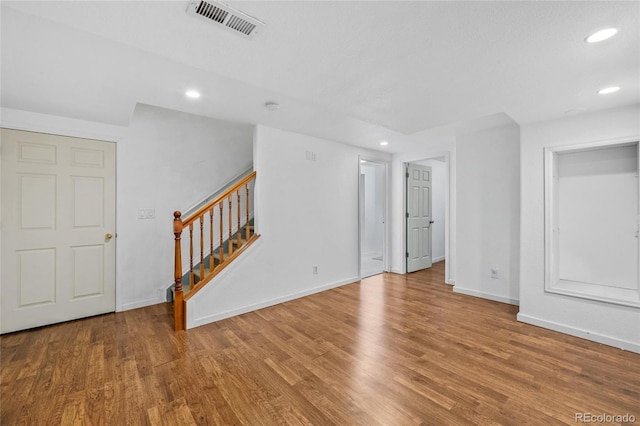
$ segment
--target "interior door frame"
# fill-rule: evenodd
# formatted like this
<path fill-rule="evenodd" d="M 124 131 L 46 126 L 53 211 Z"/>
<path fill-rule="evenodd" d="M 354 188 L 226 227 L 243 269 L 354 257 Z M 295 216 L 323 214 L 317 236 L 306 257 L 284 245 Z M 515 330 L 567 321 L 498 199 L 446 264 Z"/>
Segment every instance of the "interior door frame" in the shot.
<path fill-rule="evenodd" d="M 362 267 L 361 263 L 362 249 L 362 225 L 361 220 L 363 207 L 362 203 L 363 195 L 363 189 L 361 183 L 361 166 L 363 161 L 384 165 L 383 188 L 383 216 L 384 220 L 383 239 L 382 253 L 383 259 L 383 272 L 389 272 L 390 268 L 389 237 L 389 191 L 388 189 L 390 184 L 389 179 L 389 162 L 374 158 L 359 155 L 358 158 L 358 276 L 362 279 Z"/>
<path fill-rule="evenodd" d="M 406 245 L 405 262 L 407 273 L 431 268 L 433 264 L 433 166 L 422 164 L 415 162 L 405 164 L 405 178 L 407 181 L 407 189 L 405 205 L 406 241 Z M 420 172 L 419 184 L 421 190 L 424 180 L 423 173 L 428 170 L 428 215 L 429 219 L 428 230 L 428 264 L 422 265 L 426 253 L 419 252 L 421 260 L 417 262 L 421 265 L 413 265 L 418 268 L 409 272 L 411 261 L 409 259 L 417 254 L 410 252 L 410 245 L 415 249 L 416 241 L 409 231 L 412 221 L 412 216 L 415 220 L 415 212 L 410 212 L 410 206 L 415 206 L 416 201 L 420 202 L 421 198 L 424 194 L 418 196 L 418 200 L 415 199 L 416 195 L 412 196 L 408 189 L 408 181 L 414 181 L 413 186 L 417 180 L 411 177 L 411 170 Z M 418 238 L 423 245 L 424 234 L 421 234 Z M 424 212 L 422 212 L 420 221 L 424 219 Z"/>
<path fill-rule="evenodd" d="M 103 142 L 115 144 L 115 180 L 116 184 L 115 193 L 115 229 L 113 242 L 115 246 L 115 312 L 123 312 L 123 293 L 120 288 L 119 271 L 118 247 L 117 240 L 119 211 L 118 213 L 119 197 L 118 190 L 119 154 L 118 143 L 125 137 L 126 131 L 125 127 L 69 118 L 3 108 L 0 120 L 0 127 L 17 130 L 85 139 L 91 139 Z"/>
<path fill-rule="evenodd" d="M 3 316 L 8 325 L 3 327 L 2 333 L 9 333 L 115 312 L 116 308 L 116 239 L 111 237 L 116 235 L 117 205 L 116 181 L 117 165 L 117 144 L 107 141 L 29 130 L 8 126 L 3 123 L 0 127 L 8 142 L 6 147 L 2 144 L 3 154 L 8 154 L 7 163 L 2 162 L 9 172 L 3 174 L 10 186 L 2 188 L 7 190 L 7 198 L 2 197 L 2 202 L 21 203 L 20 176 L 53 176 L 53 187 L 54 201 L 49 204 L 53 223 L 44 225 L 45 232 L 30 236 L 20 225 L 20 218 L 24 208 L 18 208 L 12 205 L 7 213 L 11 220 L 3 224 L 3 229 L 13 234 L 8 246 L 2 245 L 2 261 L 11 264 L 9 277 L 3 276 L 11 281 L 15 272 L 17 280 L 3 288 L 9 295 L 9 305 L 2 304 L 13 321 Z M 20 266 L 15 270 L 15 262 L 20 263 L 20 252 L 37 252 L 43 249 L 53 251 L 51 272 L 52 280 L 50 297 L 22 305 L 18 296 L 17 306 L 13 304 L 13 291 L 21 292 Z M 74 217 L 74 179 L 97 180 L 102 187 L 103 208 L 93 217 L 101 217 L 98 225 L 93 222 L 86 225 L 69 222 L 59 218 Z M 92 293 L 74 294 L 73 274 L 77 261 L 72 254 L 75 248 L 100 247 L 100 268 L 93 271 L 103 271 Z M 24 161 L 20 157 L 20 144 L 51 147 L 49 152 L 53 152 L 53 159 Z M 73 151 L 84 148 L 101 153 L 102 166 L 92 163 L 74 163 Z M 68 284 L 56 285 L 61 278 Z M 29 306 L 35 310 L 27 311 L 21 308 Z M 29 163 L 24 170 L 19 163 Z M 60 189 L 71 186 L 71 191 Z M 87 226 L 84 231 L 77 229 Z M 32 288 L 29 292 L 39 291 Z M 102 228 L 97 230 L 88 228 Z"/>
<path fill-rule="evenodd" d="M 407 223 L 406 219 L 407 209 L 407 183 L 406 172 L 408 164 L 428 160 L 432 160 L 445 157 L 445 184 L 444 184 L 445 198 L 445 283 L 452 285 L 455 283 L 450 280 L 450 264 L 449 259 L 451 258 L 450 247 L 450 233 L 452 221 L 451 212 L 451 171 L 451 151 L 444 151 L 414 158 L 416 159 L 406 160 L 402 162 L 402 182 L 403 187 L 402 196 L 402 254 L 402 273 L 407 274 L 407 268 L 406 255 L 407 249 Z"/>

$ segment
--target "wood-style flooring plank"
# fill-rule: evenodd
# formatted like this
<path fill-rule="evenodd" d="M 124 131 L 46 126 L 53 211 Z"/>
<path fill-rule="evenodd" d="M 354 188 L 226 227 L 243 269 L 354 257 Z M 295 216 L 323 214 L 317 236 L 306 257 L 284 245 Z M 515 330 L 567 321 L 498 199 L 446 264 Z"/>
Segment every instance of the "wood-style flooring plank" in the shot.
<path fill-rule="evenodd" d="M 633 415 L 640 424 L 640 355 L 515 321 L 517 307 L 455 293 L 444 282 L 444 263 L 437 263 L 431 269 L 406 275 L 385 274 L 191 330 L 173 332 L 171 305 L 163 304 L 0 336 L 0 424 L 5 425 L 332 425 L 522 425 L 575 424 L 575 413 Z"/>

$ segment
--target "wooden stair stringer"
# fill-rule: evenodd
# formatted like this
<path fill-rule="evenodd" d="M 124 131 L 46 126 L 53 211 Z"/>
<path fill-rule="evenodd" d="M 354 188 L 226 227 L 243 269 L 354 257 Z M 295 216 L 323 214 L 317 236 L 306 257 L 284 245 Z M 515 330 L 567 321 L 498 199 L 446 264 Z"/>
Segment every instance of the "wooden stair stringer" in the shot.
<path fill-rule="evenodd" d="M 238 257 L 261 236 L 258 234 L 252 234 L 249 239 L 241 247 L 236 250 L 234 250 L 232 254 L 225 258 L 224 262 L 214 268 L 213 272 L 206 276 L 197 283 L 194 286 L 184 297 L 184 304 L 202 289 L 230 264 Z"/>

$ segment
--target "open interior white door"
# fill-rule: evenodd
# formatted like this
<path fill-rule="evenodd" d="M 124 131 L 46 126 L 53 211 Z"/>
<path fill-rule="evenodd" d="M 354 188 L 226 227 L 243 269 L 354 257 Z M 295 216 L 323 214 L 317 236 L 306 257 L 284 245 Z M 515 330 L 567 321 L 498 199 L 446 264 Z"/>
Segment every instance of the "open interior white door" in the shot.
<path fill-rule="evenodd" d="M 431 226 L 432 222 L 432 197 L 431 188 L 432 178 L 431 167 L 411 164 L 407 168 L 407 198 L 406 214 L 407 226 L 407 273 L 431 267 L 432 263 L 432 231 Z"/>
<path fill-rule="evenodd" d="M 115 143 L 103 142 L 13 130 L 2 129 L 2 183 L 1 308 L 1 332 L 5 333 L 115 311 Z"/>

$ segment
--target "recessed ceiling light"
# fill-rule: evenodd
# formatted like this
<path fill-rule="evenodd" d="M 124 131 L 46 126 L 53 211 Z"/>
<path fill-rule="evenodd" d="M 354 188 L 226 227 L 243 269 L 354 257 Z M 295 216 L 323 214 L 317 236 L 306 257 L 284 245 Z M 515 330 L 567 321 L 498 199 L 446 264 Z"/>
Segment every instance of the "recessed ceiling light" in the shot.
<path fill-rule="evenodd" d="M 619 31 L 615 28 L 605 28 L 607 29 L 602 29 L 593 33 L 584 40 L 589 43 L 595 43 L 603 41 L 612 37 Z"/>
<path fill-rule="evenodd" d="M 620 87 L 616 86 L 611 86 L 613 87 L 609 87 L 601 89 L 597 92 L 600 94 L 608 94 L 616 92 L 620 90 Z"/>
<path fill-rule="evenodd" d="M 194 90 L 189 90 L 185 92 L 185 95 L 190 98 L 195 99 L 199 98 L 201 95 L 198 91 Z"/>
<path fill-rule="evenodd" d="M 381 146 L 385 146 L 388 145 L 388 141 L 381 141 L 380 144 Z"/>

